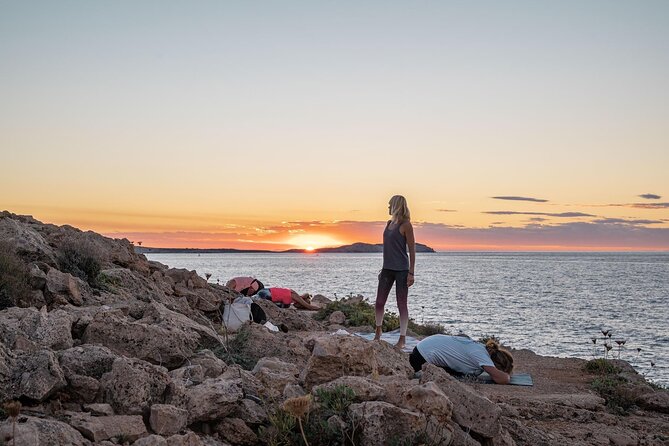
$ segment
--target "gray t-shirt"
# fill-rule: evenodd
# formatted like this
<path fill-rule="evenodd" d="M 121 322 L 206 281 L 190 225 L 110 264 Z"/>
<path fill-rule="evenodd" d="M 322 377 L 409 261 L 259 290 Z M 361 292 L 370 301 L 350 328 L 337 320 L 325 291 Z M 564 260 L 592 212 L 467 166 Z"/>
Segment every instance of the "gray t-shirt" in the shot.
<path fill-rule="evenodd" d="M 490 366 L 495 367 L 484 345 L 469 338 L 460 336 L 453 336 L 438 334 L 427 337 L 418 343 L 417 348 L 420 353 L 427 362 L 442 367 L 447 367 L 457 372 L 477 375 L 483 372 L 483 366 Z"/>

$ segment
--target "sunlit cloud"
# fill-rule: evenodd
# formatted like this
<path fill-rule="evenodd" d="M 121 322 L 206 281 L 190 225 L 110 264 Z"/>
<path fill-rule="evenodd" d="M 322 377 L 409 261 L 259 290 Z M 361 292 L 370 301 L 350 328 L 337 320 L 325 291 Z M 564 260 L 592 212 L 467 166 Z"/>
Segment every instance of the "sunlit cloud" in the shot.
<path fill-rule="evenodd" d="M 638 196 L 645 199 L 655 200 L 656 199 L 661 199 L 661 197 L 660 195 L 652 194 L 648 193 L 650 194 L 642 194 Z"/>
<path fill-rule="evenodd" d="M 438 212 L 457 212 L 457 210 L 449 209 L 437 209 Z"/>
<path fill-rule="evenodd" d="M 597 217 L 594 215 L 578 212 L 549 213 L 539 212 L 530 212 L 508 211 L 486 211 L 482 213 L 496 215 L 535 215 L 565 218 L 590 217 Z"/>
<path fill-rule="evenodd" d="M 520 201 L 539 202 L 543 203 L 548 202 L 548 200 L 528 197 L 514 196 L 495 196 L 490 198 L 499 200 Z"/>

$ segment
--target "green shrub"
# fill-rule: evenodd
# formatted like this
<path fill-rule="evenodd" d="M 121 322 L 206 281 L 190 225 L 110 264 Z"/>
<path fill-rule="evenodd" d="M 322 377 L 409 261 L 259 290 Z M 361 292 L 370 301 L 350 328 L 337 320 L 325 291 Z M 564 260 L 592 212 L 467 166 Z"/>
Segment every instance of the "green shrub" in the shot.
<path fill-rule="evenodd" d="M 620 369 L 612 364 L 611 362 L 603 358 L 599 358 L 588 361 L 584 366 L 585 371 L 591 374 L 614 374 L 619 373 Z"/>
<path fill-rule="evenodd" d="M 6 242 L 0 242 L 0 310 L 17 305 L 18 302 L 31 300 L 32 290 L 29 283 L 29 275 L 28 268 L 19 256 L 15 254 L 14 247 Z"/>
<path fill-rule="evenodd" d="M 345 315 L 347 320 L 346 325 L 355 327 L 360 326 L 368 326 L 375 327 L 376 323 L 375 318 L 375 307 L 367 302 L 357 302 L 351 303 L 342 299 L 342 301 L 335 301 L 328 304 L 315 315 L 316 320 L 327 320 L 334 311 L 342 311 Z M 421 336 L 427 336 L 439 333 L 445 333 L 445 327 L 439 324 L 417 324 L 413 319 L 409 319 L 408 328 L 413 332 Z M 399 316 L 395 313 L 386 310 L 383 322 L 383 331 L 390 331 L 398 329 L 400 326 Z"/>
<path fill-rule="evenodd" d="M 62 270 L 80 278 L 89 283 L 92 287 L 99 288 L 98 278 L 102 267 L 101 262 L 101 255 L 100 251 L 95 245 L 88 241 L 82 239 L 78 240 L 71 237 L 61 245 L 59 260 L 59 265 Z"/>
<path fill-rule="evenodd" d="M 228 364 L 236 364 L 247 370 L 252 370 L 257 362 L 257 358 L 248 350 L 248 341 L 250 337 L 250 331 L 247 326 L 243 326 L 235 335 L 230 337 L 226 346 L 221 345 L 212 349 L 212 352 L 218 357 Z"/>
<path fill-rule="evenodd" d="M 594 379 L 591 386 L 600 396 L 606 400 L 606 406 L 611 412 L 622 415 L 626 415 L 635 404 L 635 396 L 626 388 L 627 380 L 619 375 L 604 375 Z"/>
<path fill-rule="evenodd" d="M 332 412 L 339 415 L 343 414 L 354 401 L 355 399 L 355 393 L 353 389 L 344 385 L 340 385 L 330 389 L 318 389 L 316 392 L 316 397 L 318 401 L 323 407 Z"/>

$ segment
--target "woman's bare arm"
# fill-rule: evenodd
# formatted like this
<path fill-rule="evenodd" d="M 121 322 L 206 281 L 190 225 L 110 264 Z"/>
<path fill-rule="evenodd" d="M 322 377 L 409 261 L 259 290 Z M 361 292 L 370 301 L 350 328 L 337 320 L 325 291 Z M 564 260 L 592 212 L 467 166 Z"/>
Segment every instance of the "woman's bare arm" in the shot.
<path fill-rule="evenodd" d="M 483 368 L 491 377 L 495 383 L 500 384 L 509 384 L 510 380 L 510 375 L 492 366 L 483 366 Z"/>

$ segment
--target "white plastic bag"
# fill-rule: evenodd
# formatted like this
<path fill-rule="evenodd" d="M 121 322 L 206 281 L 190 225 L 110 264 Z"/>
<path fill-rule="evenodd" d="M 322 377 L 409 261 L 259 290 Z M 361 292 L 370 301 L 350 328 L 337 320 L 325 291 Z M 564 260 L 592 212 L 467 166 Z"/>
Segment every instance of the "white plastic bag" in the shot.
<path fill-rule="evenodd" d="M 227 302 L 224 307 L 223 322 L 228 332 L 236 332 L 244 325 L 250 324 L 252 318 L 250 306 L 244 303 L 231 303 Z"/>

